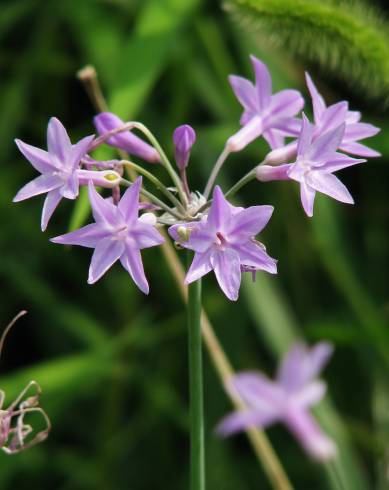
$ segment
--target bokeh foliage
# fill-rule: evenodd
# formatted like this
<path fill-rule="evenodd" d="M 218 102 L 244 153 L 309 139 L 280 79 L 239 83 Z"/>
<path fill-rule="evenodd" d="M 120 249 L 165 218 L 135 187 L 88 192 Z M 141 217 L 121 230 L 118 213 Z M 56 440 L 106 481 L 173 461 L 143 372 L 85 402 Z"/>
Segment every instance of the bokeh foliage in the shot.
<path fill-rule="evenodd" d="M 2 361 L 1 385 L 12 398 L 33 377 L 44 387 L 43 401 L 55 427 L 47 443 L 14 458 L 1 455 L 0 488 L 113 489 L 187 488 L 188 425 L 185 315 L 178 292 L 158 250 L 145 251 L 145 267 L 151 283 L 151 296 L 143 297 L 118 266 L 93 288 L 85 284 L 90 251 L 55 246 L 47 241 L 86 217 L 82 210 L 69 202 L 62 203 L 46 234 L 39 233 L 40 198 L 12 206 L 11 197 L 34 172 L 14 149 L 13 138 L 17 136 L 37 146 L 45 145 L 44 131 L 49 117 L 56 114 L 76 138 L 92 132 L 93 109 L 74 73 L 88 62 L 96 67 L 110 107 L 124 118 L 138 118 L 150 126 L 170 153 L 172 130 L 184 121 L 194 126 L 199 135 L 190 168 L 190 178 L 200 189 L 227 136 L 237 129 L 240 110 L 225 79 L 230 72 L 251 76 L 248 54 L 253 53 L 268 62 L 277 89 L 293 86 L 305 91 L 302 72 L 309 69 L 328 100 L 351 99 L 352 109 L 363 109 L 364 119 L 384 128 L 371 142 L 384 156 L 341 175 L 357 200 L 354 208 L 320 198 L 312 221 L 301 211 L 296 188 L 289 183 L 251 184 L 239 198 L 247 204 L 272 203 L 277 209 L 263 238 L 272 256 L 279 258 L 279 276 L 272 278 L 261 275 L 255 284 L 246 281 L 239 304 L 231 304 L 220 294 L 211 276 L 204 281 L 204 302 L 223 345 L 236 368 L 259 368 L 273 373 L 277 359 L 297 336 L 312 342 L 322 338 L 333 340 L 337 351 L 326 373 L 331 397 L 318 409 L 318 417 L 341 444 L 340 460 L 325 470 L 308 460 L 283 428 L 273 427 L 268 433 L 296 489 L 387 489 L 389 425 L 388 266 L 389 234 L 387 113 L 384 108 L 388 91 L 388 32 L 384 6 L 342 1 L 228 0 L 226 13 L 220 3 L 201 0 L 93 0 L 57 2 L 46 0 L 4 0 L 0 17 L 1 175 L 0 211 L 2 230 L 0 237 L 1 322 L 5 324 L 22 307 L 30 311 L 10 335 Z M 206 355 L 207 480 L 210 489 L 237 490 L 269 487 L 244 437 L 222 442 L 213 436 L 213 426 L 230 407 Z M 263 158 L 267 147 L 259 142 L 231 158 L 219 182 L 225 187 Z"/>

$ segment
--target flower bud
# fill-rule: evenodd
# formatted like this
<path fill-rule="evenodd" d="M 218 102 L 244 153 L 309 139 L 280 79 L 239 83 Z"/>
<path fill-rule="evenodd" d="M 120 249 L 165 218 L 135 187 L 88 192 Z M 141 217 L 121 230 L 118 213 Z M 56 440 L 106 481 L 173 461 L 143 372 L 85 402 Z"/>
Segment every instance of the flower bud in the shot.
<path fill-rule="evenodd" d="M 159 153 L 150 145 L 137 136 L 132 133 L 127 129 L 112 136 L 107 139 L 107 143 L 112 146 L 119 148 L 142 159 L 151 163 L 160 163 Z M 121 127 L 125 124 L 119 117 L 112 113 L 108 112 L 103 112 L 94 117 L 94 124 L 100 136 L 102 136 L 108 132 Z"/>
<path fill-rule="evenodd" d="M 297 143 L 298 142 L 294 141 L 283 147 L 275 149 L 271 151 L 266 155 L 265 159 L 265 163 L 271 165 L 277 165 L 288 162 L 292 160 L 296 157 L 297 153 Z"/>
<path fill-rule="evenodd" d="M 106 188 L 111 188 L 115 187 L 120 183 L 121 177 L 117 172 L 112 170 L 98 171 L 94 171 L 78 169 L 76 172 L 79 180 L 79 185 L 88 185 L 89 182 L 92 181 L 94 185 Z"/>
<path fill-rule="evenodd" d="M 175 157 L 178 168 L 182 170 L 186 168 L 188 164 L 191 149 L 196 139 L 196 134 L 192 127 L 188 125 L 183 125 L 176 128 L 173 134 L 173 140 L 175 148 Z"/>

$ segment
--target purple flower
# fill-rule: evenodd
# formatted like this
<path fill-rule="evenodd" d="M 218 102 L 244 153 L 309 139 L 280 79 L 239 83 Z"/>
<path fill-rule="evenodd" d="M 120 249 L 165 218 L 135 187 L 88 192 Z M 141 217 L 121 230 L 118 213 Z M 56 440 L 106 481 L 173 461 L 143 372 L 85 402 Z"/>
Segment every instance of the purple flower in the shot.
<path fill-rule="evenodd" d="M 332 348 L 327 342 L 322 342 L 309 349 L 302 342 L 294 345 L 281 364 L 275 381 L 271 381 L 261 373 L 249 372 L 238 374 L 232 377 L 227 387 L 233 394 L 238 394 L 248 408 L 228 415 L 219 425 L 217 430 L 220 435 L 226 436 L 256 426 L 264 428 L 278 422 L 283 422 L 299 441 L 302 446 L 313 458 L 324 461 L 336 456 L 336 447 L 333 441 L 323 432 L 308 410 L 322 399 L 326 390 L 326 384 L 316 378 L 327 362 L 332 353 Z"/>
<path fill-rule="evenodd" d="M 79 188 L 78 168 L 81 160 L 86 154 L 95 136 L 87 136 L 74 145 L 72 145 L 65 129 L 59 120 L 53 117 L 49 121 L 47 133 L 47 141 L 48 151 L 31 146 L 18 139 L 15 141 L 19 149 L 36 170 L 42 174 L 27 184 L 18 192 L 13 201 L 18 202 L 43 193 L 48 193 L 44 203 L 41 221 L 42 232 L 46 229 L 49 220 L 62 198 L 74 199 L 78 196 Z"/>
<path fill-rule="evenodd" d="M 227 148 L 231 151 L 239 151 L 255 139 L 262 135 L 273 149 L 284 146 L 284 136 L 294 135 L 299 126 L 299 122 L 293 117 L 304 107 L 304 101 L 300 93 L 295 90 L 284 90 L 272 95 L 272 84 L 270 74 L 265 64 L 252 55 L 251 58 L 255 74 L 255 85 L 245 78 L 233 75 L 228 78 L 236 96 L 244 109 L 240 122 L 244 127 L 228 139 Z"/>
<path fill-rule="evenodd" d="M 196 134 L 194 130 L 191 126 L 187 125 L 181 125 L 174 130 L 173 136 L 173 140 L 175 148 L 175 157 L 178 168 L 182 170 L 186 168 L 188 164 L 191 149 L 196 139 Z"/>
<path fill-rule="evenodd" d="M 361 117 L 361 113 L 357 111 L 348 111 L 348 102 L 345 101 L 334 104 L 327 107 L 322 96 L 321 96 L 308 73 L 306 73 L 306 81 L 312 100 L 314 116 L 314 139 L 344 123 L 345 128 L 339 148 L 342 151 L 364 157 L 379 157 L 380 153 L 358 142 L 359 140 L 373 136 L 378 133 L 380 129 L 371 124 L 359 122 Z"/>
<path fill-rule="evenodd" d="M 233 301 L 237 300 L 241 279 L 241 270 L 263 270 L 273 274 L 277 272 L 276 261 L 267 254 L 263 246 L 253 238 L 266 226 L 273 212 L 273 206 L 253 206 L 246 209 L 235 207 L 229 204 L 225 198 L 219 186 L 215 186 L 212 203 L 208 215 L 199 222 L 173 225 L 169 230 L 170 235 L 184 247 L 195 251 L 195 255 L 184 282 L 188 284 L 200 278 L 212 270 L 214 270 L 219 285 L 227 297 Z"/>
<path fill-rule="evenodd" d="M 314 127 L 303 113 L 303 120 L 301 132 L 298 141 L 296 162 L 290 164 L 286 164 L 274 167 L 265 165 L 258 166 L 256 175 L 259 181 L 280 180 L 294 180 L 300 183 L 300 189 L 302 205 L 307 215 L 312 218 L 315 195 L 317 191 L 325 194 L 341 202 L 353 204 L 353 199 L 346 187 L 332 172 L 366 161 L 362 159 L 355 159 L 337 152 L 345 131 L 345 123 L 321 135 L 313 140 Z"/>
<path fill-rule="evenodd" d="M 95 222 L 73 232 L 50 239 L 55 243 L 74 245 L 78 245 L 95 249 L 93 254 L 89 271 L 88 283 L 92 284 L 99 280 L 112 265 L 119 259 L 122 265 L 129 273 L 136 284 L 146 295 L 150 291 L 144 271 L 140 251 L 142 249 L 159 245 L 165 241 L 153 225 L 138 217 L 139 203 L 139 196 L 142 180 L 140 176 L 124 194 L 117 206 L 102 197 L 95 189 L 91 182 L 89 186 L 89 197 Z"/>
<path fill-rule="evenodd" d="M 119 148 L 142 159 L 151 163 L 160 163 L 160 158 L 157 151 L 150 145 L 128 130 L 120 132 L 108 138 L 107 143 L 114 147 Z M 104 136 L 108 132 L 121 127 L 125 124 L 117 115 L 109 112 L 103 112 L 94 117 L 94 124 L 100 136 Z"/>

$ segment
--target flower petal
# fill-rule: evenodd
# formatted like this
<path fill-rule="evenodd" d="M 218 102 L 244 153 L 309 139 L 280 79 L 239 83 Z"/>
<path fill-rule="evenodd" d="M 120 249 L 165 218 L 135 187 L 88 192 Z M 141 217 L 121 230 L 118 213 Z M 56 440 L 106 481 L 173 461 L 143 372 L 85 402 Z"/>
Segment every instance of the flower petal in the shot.
<path fill-rule="evenodd" d="M 323 134 L 336 128 L 345 123 L 346 117 L 348 110 L 348 103 L 344 101 L 343 102 L 339 102 L 330 106 L 323 112 L 319 128 L 320 134 Z"/>
<path fill-rule="evenodd" d="M 81 160 L 87 153 L 94 139 L 94 134 L 83 138 L 76 144 L 72 146 L 71 157 L 69 165 L 72 169 L 76 169 L 79 165 Z"/>
<path fill-rule="evenodd" d="M 320 170 L 324 170 L 331 173 L 344 168 L 365 162 L 365 159 L 355 159 L 344 154 L 339 153 L 335 153 L 333 157 L 329 160 L 322 166 L 321 165 Z"/>
<path fill-rule="evenodd" d="M 272 274 L 277 274 L 277 261 L 268 255 L 267 253 L 260 245 L 250 241 L 245 244 L 239 245 L 235 248 L 239 254 L 241 264 L 246 266 L 253 267 L 258 270 L 262 270 Z"/>
<path fill-rule="evenodd" d="M 321 429 L 310 413 L 305 410 L 293 410 L 288 415 L 285 421 L 290 431 L 294 434 L 308 454 L 320 461 L 324 461 L 333 458 L 336 454 L 336 448 L 335 444 Z"/>
<path fill-rule="evenodd" d="M 319 93 L 308 72 L 305 73 L 307 86 L 311 96 L 312 100 L 314 116 L 315 124 L 319 124 L 323 113 L 326 108 L 326 105 L 323 98 L 320 93 Z"/>
<path fill-rule="evenodd" d="M 236 152 L 240 151 L 257 138 L 262 134 L 264 128 L 262 118 L 259 116 L 254 116 L 238 131 L 228 139 L 226 145 L 227 149 L 231 152 Z"/>
<path fill-rule="evenodd" d="M 188 271 L 185 278 L 185 284 L 189 284 L 197 280 L 205 275 L 211 271 L 213 267 L 212 267 L 210 259 L 211 255 L 211 251 L 208 251 L 204 253 L 195 253 L 194 258 Z"/>
<path fill-rule="evenodd" d="M 12 202 L 18 202 L 32 197 L 41 194 L 54 190 L 61 186 L 64 182 L 59 177 L 52 174 L 43 174 L 28 183 L 20 189 L 14 198 Z"/>
<path fill-rule="evenodd" d="M 342 141 L 341 145 L 339 147 L 340 150 L 355 155 L 365 157 L 378 157 L 382 154 L 376 151 L 363 144 L 355 142 L 344 142 Z"/>
<path fill-rule="evenodd" d="M 230 300 L 235 301 L 237 300 L 241 281 L 241 272 L 239 254 L 234 250 L 230 249 L 226 249 L 222 251 L 214 251 L 211 255 L 211 264 L 213 268 L 219 285 L 224 293 Z"/>
<path fill-rule="evenodd" d="M 231 435 L 238 432 L 244 431 L 251 427 L 258 427 L 265 428 L 277 420 L 277 418 L 274 414 L 266 412 L 263 413 L 257 410 L 240 410 L 232 413 L 226 416 L 218 425 L 216 429 L 217 434 L 223 437 Z"/>
<path fill-rule="evenodd" d="M 257 92 L 258 104 L 260 110 L 263 110 L 269 106 L 271 99 L 272 87 L 272 83 L 270 74 L 265 64 L 258 59 L 254 56 L 250 56 L 251 61 L 254 69 L 255 75 L 255 87 Z"/>
<path fill-rule="evenodd" d="M 20 151 L 36 170 L 43 174 L 46 173 L 53 172 L 56 168 L 53 164 L 47 152 L 43 150 L 30 145 L 18 139 L 14 140 Z"/>
<path fill-rule="evenodd" d="M 332 155 L 339 147 L 341 143 L 343 136 L 345 128 L 345 124 L 343 124 L 338 127 L 323 134 L 314 140 L 310 148 L 306 154 L 307 158 L 314 162 L 318 163 L 322 163 L 332 156 Z"/>
<path fill-rule="evenodd" d="M 301 131 L 298 140 L 297 151 L 297 155 L 305 155 L 308 151 L 311 145 L 313 134 L 314 127 L 307 118 L 303 112 L 302 116 L 302 120 Z"/>
<path fill-rule="evenodd" d="M 117 223 L 118 219 L 118 207 L 108 200 L 104 199 L 96 190 L 92 182 L 89 182 L 88 189 L 89 200 L 91 204 L 93 217 L 97 223 L 104 224 L 109 226 Z"/>
<path fill-rule="evenodd" d="M 125 250 L 125 246 L 123 241 L 112 239 L 111 237 L 107 237 L 98 242 L 94 251 L 89 270 L 88 284 L 93 284 L 102 277 L 105 273 L 121 256 Z"/>
<path fill-rule="evenodd" d="M 118 207 L 119 210 L 122 214 L 126 222 L 129 223 L 133 222 L 138 219 L 139 203 L 139 198 L 140 190 L 142 183 L 142 177 L 138 177 L 130 187 L 126 191 L 120 200 Z"/>
<path fill-rule="evenodd" d="M 139 219 L 135 225 L 131 229 L 130 236 L 135 239 L 137 247 L 140 249 L 149 248 L 155 246 L 160 245 L 164 242 L 164 238 L 162 236 L 153 225 L 143 222 Z"/>
<path fill-rule="evenodd" d="M 304 100 L 299 92 L 296 90 L 286 89 L 288 90 L 283 90 L 273 95 L 272 94 L 269 110 L 270 115 L 268 117 L 271 121 L 295 116 L 302 109 L 304 105 Z"/>
<path fill-rule="evenodd" d="M 216 230 L 220 230 L 226 222 L 230 219 L 231 215 L 231 208 L 229 203 L 225 198 L 223 193 L 220 187 L 216 185 L 213 192 L 212 201 L 206 224 L 208 228 L 212 228 Z"/>
<path fill-rule="evenodd" d="M 62 187 L 59 190 L 62 196 L 68 199 L 72 199 L 72 200 L 77 198 L 79 193 L 79 183 L 78 174 L 75 172 L 73 172 Z"/>
<path fill-rule="evenodd" d="M 325 394 L 327 387 L 323 381 L 316 380 L 309 383 L 300 390 L 294 397 L 294 402 L 301 408 L 307 408 L 315 405 L 321 401 Z"/>
<path fill-rule="evenodd" d="M 252 82 L 244 78 L 239 76 L 231 75 L 228 79 L 235 95 L 243 107 L 247 110 L 253 113 L 258 112 L 258 105 L 256 91 L 254 86 Z"/>
<path fill-rule="evenodd" d="M 272 150 L 283 147 L 285 142 L 285 136 L 282 132 L 277 129 L 272 128 L 267 130 L 263 132 L 262 137 L 267 141 L 269 145 Z"/>
<path fill-rule="evenodd" d="M 139 288 L 143 293 L 148 294 L 149 292 L 149 287 L 148 282 L 146 278 L 143 266 L 141 255 L 139 250 L 133 247 L 126 243 L 125 254 L 124 252 L 120 259 L 122 266 L 127 270 L 134 281 Z"/>
<path fill-rule="evenodd" d="M 307 176 L 307 184 L 314 189 L 331 197 L 341 202 L 352 204 L 354 203 L 352 196 L 342 182 L 334 175 L 330 173 L 325 173 L 319 170 L 309 172 Z"/>
<path fill-rule="evenodd" d="M 44 231 L 46 230 L 48 223 L 54 211 L 58 205 L 62 198 L 62 196 L 57 188 L 56 190 L 49 191 L 45 199 L 41 219 L 41 230 Z"/>
<path fill-rule="evenodd" d="M 231 243 L 241 243 L 258 234 L 265 228 L 269 221 L 274 210 L 274 206 L 261 205 L 263 206 L 252 206 L 232 216 L 228 225 L 228 241 Z"/>
<path fill-rule="evenodd" d="M 309 186 L 304 179 L 300 182 L 300 195 L 303 208 L 308 217 L 312 217 L 313 215 L 313 210 L 314 202 L 316 191 Z"/>
<path fill-rule="evenodd" d="M 52 117 L 49 121 L 47 132 L 47 139 L 48 151 L 53 160 L 56 165 L 60 166 L 68 164 L 71 162 L 72 150 L 72 145 L 66 130 L 60 121 L 56 118 Z"/>
<path fill-rule="evenodd" d="M 243 372 L 233 376 L 226 386 L 233 396 L 236 392 L 246 405 L 252 409 L 264 413 L 272 413 L 278 416 L 282 409 L 284 402 L 284 395 L 282 390 L 274 383 L 261 373 L 257 372 Z"/>
<path fill-rule="evenodd" d="M 357 122 L 357 123 L 346 124 L 345 132 L 343 138 L 343 142 L 350 142 L 374 136 L 381 131 L 379 128 L 371 124 L 365 123 L 361 123 Z"/>
<path fill-rule="evenodd" d="M 96 223 L 92 223 L 85 226 L 77 230 L 50 239 L 51 242 L 61 244 L 72 245 L 76 245 L 91 248 L 96 248 L 99 242 L 105 238 L 107 238 L 110 236 L 109 232 Z"/>

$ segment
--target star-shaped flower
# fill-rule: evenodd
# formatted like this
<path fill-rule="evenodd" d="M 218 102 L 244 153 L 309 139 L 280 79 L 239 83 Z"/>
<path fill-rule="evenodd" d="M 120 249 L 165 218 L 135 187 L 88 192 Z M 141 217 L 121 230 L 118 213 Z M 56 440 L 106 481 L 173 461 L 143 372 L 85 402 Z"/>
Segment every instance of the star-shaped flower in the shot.
<path fill-rule="evenodd" d="M 302 343 L 295 344 L 281 363 L 275 382 L 269 379 L 261 373 L 249 372 L 238 374 L 232 377 L 227 387 L 233 394 L 237 393 L 248 408 L 233 413 L 226 417 L 219 425 L 217 430 L 220 435 L 227 436 L 254 426 L 265 428 L 277 422 L 284 423 L 299 441 L 302 446 L 313 458 L 324 461 L 336 456 L 336 447 L 333 441 L 323 432 L 308 410 L 322 399 L 326 390 L 326 384 L 316 378 L 327 362 L 332 353 L 332 348 L 327 342 L 322 342 L 309 349 Z"/>
<path fill-rule="evenodd" d="M 272 83 L 270 74 L 265 64 L 255 57 L 251 56 L 253 66 L 255 74 L 255 85 L 250 81 L 242 77 L 231 75 L 229 81 L 236 96 L 244 109 L 240 122 L 244 127 L 228 139 L 227 148 L 231 151 L 239 151 L 261 135 L 266 139 L 272 149 L 283 146 L 285 136 L 294 135 L 298 122 L 294 117 L 304 107 L 304 101 L 300 93 L 295 90 L 284 90 L 272 95 Z"/>
<path fill-rule="evenodd" d="M 315 196 L 317 191 L 325 194 L 341 202 L 353 204 L 353 199 L 346 187 L 332 172 L 367 161 L 362 159 L 355 159 L 341 153 L 337 152 L 345 131 L 345 123 L 329 131 L 314 139 L 314 127 L 303 114 L 302 127 L 297 146 L 297 158 L 294 163 L 275 166 L 259 165 L 255 174 L 260 181 L 281 180 L 294 180 L 300 183 L 300 191 L 303 208 L 309 217 L 313 217 L 313 208 Z"/>
<path fill-rule="evenodd" d="M 273 206 L 253 206 L 246 209 L 234 207 L 227 202 L 219 186 L 215 186 L 212 203 L 208 214 L 199 222 L 173 225 L 169 230 L 170 235 L 184 247 L 195 251 L 195 256 L 185 279 L 186 285 L 197 280 L 212 270 L 214 270 L 219 285 L 227 297 L 233 301 L 237 300 L 241 281 L 241 272 L 247 270 L 261 270 L 275 274 L 277 270 L 276 261 L 267 254 L 263 245 L 256 241 L 254 237 L 266 226 L 273 212 Z"/>
<path fill-rule="evenodd" d="M 27 184 L 18 192 L 13 201 L 18 202 L 40 194 L 47 193 L 43 208 L 41 223 L 42 232 L 46 229 L 49 220 L 62 198 L 75 199 L 78 195 L 80 185 L 78 171 L 80 162 L 87 152 L 95 136 L 87 136 L 74 145 L 72 145 L 65 129 L 59 120 L 53 117 L 49 122 L 47 132 L 47 141 L 48 151 L 31 146 L 18 139 L 15 141 L 19 149 L 35 169 L 42 174 Z"/>
<path fill-rule="evenodd" d="M 92 183 L 89 184 L 89 197 L 95 222 L 85 226 L 78 230 L 50 239 L 55 243 L 84 246 L 95 249 L 92 258 L 89 271 L 88 283 L 92 284 L 99 280 L 112 265 L 118 260 L 129 273 L 136 284 L 147 295 L 149 291 L 149 286 L 144 271 L 140 251 L 142 249 L 160 245 L 164 240 L 153 224 L 144 219 L 138 217 L 139 205 L 139 196 L 142 180 L 140 176 L 123 195 L 117 206 L 108 200 L 103 198 L 95 189 Z"/>

